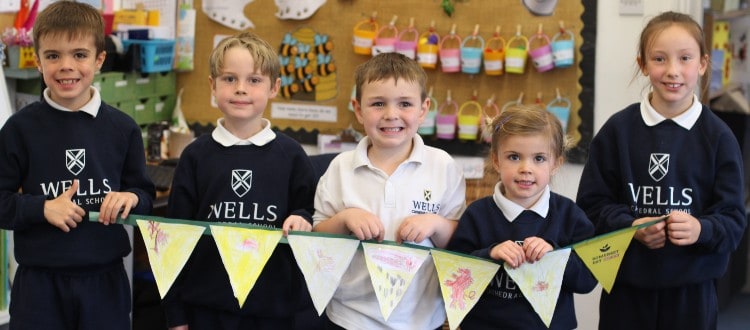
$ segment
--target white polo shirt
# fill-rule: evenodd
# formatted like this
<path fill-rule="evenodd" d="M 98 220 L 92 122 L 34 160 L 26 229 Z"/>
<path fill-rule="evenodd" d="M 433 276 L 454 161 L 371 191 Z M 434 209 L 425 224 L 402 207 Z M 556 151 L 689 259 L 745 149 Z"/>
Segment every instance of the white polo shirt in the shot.
<path fill-rule="evenodd" d="M 413 139 L 414 147 L 408 159 L 401 164 L 391 176 L 373 166 L 367 157 L 368 137 L 363 138 L 354 150 L 341 153 L 332 162 L 318 184 L 315 199 L 314 226 L 345 209 L 354 207 L 366 210 L 380 217 L 385 229 L 385 240 L 395 240 L 396 231 L 404 218 L 415 214 L 434 213 L 449 219 L 459 219 L 465 208 L 465 182 L 462 169 L 445 151 L 425 145 L 421 137 L 417 135 Z M 445 322 L 445 312 L 436 271 L 431 259 L 426 260 L 418 272 L 399 305 L 394 309 L 387 322 L 383 319 L 364 259 L 361 248 L 355 255 L 337 290 L 327 308 L 327 316 L 339 326 L 350 329 L 435 329 Z M 428 239 L 417 244 L 433 248 L 432 242 Z"/>

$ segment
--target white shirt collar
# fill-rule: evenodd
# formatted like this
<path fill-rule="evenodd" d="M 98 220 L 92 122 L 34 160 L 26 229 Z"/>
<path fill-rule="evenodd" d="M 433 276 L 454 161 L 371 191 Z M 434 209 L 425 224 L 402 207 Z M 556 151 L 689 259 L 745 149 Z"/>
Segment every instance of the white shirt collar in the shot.
<path fill-rule="evenodd" d="M 357 157 L 353 157 L 355 162 L 354 167 L 367 166 L 372 166 L 367 155 L 368 148 L 371 144 L 370 137 L 366 136 L 360 140 L 357 145 L 354 152 L 356 153 Z M 413 144 L 411 153 L 404 163 L 414 162 L 420 164 L 424 162 L 425 146 L 424 142 L 420 135 L 415 134 L 412 140 Z"/>
<path fill-rule="evenodd" d="M 44 89 L 43 95 L 44 99 L 49 105 L 58 110 L 69 112 L 80 111 L 90 114 L 92 117 L 96 117 L 99 109 L 102 103 L 99 91 L 94 87 L 90 86 L 91 97 L 89 101 L 79 109 L 69 109 L 53 101 L 50 96 L 50 90 L 48 87 Z"/>
<path fill-rule="evenodd" d="M 501 191 L 502 183 L 498 182 L 495 186 L 493 196 L 495 203 L 509 222 L 512 222 L 526 209 L 505 197 Z M 537 202 L 531 208 L 527 209 L 534 212 L 546 219 L 549 209 L 549 203 L 551 192 L 549 185 L 545 187 L 543 194 Z"/>
<path fill-rule="evenodd" d="M 253 145 L 262 146 L 275 139 L 276 135 L 271 128 L 271 124 L 268 119 L 262 118 L 262 130 L 247 139 L 240 139 L 226 129 L 223 124 L 224 118 L 218 118 L 216 127 L 212 132 L 212 137 L 215 141 L 224 146 L 227 147 L 235 145 Z"/>
<path fill-rule="evenodd" d="M 702 105 L 698 100 L 697 95 L 693 95 L 693 102 L 690 108 L 678 116 L 671 119 L 680 126 L 689 131 L 697 121 L 702 111 Z M 650 93 L 647 93 L 640 104 L 640 109 L 643 120 L 647 126 L 654 126 L 667 119 L 654 109 L 650 103 L 649 98 Z"/>

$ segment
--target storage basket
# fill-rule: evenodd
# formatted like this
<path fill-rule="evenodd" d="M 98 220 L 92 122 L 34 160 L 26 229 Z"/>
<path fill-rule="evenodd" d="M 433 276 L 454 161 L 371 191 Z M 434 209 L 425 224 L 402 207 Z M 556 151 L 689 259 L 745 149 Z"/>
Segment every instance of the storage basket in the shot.
<path fill-rule="evenodd" d="M 171 39 L 152 39 L 150 40 L 123 40 L 123 46 L 126 50 L 133 44 L 138 44 L 140 47 L 140 60 L 141 66 L 140 71 L 146 73 L 171 71 L 173 66 L 175 40 Z"/>

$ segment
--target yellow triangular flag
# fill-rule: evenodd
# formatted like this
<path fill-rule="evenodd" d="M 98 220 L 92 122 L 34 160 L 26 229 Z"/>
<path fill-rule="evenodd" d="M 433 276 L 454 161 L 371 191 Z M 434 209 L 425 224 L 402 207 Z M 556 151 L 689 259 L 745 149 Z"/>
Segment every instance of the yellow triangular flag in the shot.
<path fill-rule="evenodd" d="M 143 220 L 136 220 L 137 224 L 142 236 L 152 271 L 154 275 L 160 296 L 163 299 L 175 280 L 189 258 L 198 241 L 205 230 L 204 226 L 198 226 L 183 224 L 174 224 Z"/>
<path fill-rule="evenodd" d="M 477 258 L 473 258 L 433 249 L 431 252 L 439 280 L 450 329 L 454 330 L 459 326 L 463 319 L 474 306 L 482 295 L 487 286 L 494 277 L 499 269 L 499 264 Z"/>
<path fill-rule="evenodd" d="M 571 249 L 566 247 L 565 249 L 556 250 L 546 253 L 540 260 L 533 263 L 524 262 L 519 267 L 514 269 L 504 266 L 506 272 L 513 280 L 545 324 L 549 328 L 555 309 L 562 283 L 564 273 Z"/>
<path fill-rule="evenodd" d="M 368 243 L 362 243 L 366 263 L 370 276 L 372 284 L 378 300 L 383 317 L 387 321 L 391 313 L 401 300 L 408 288 L 414 276 L 424 262 L 429 256 L 429 251 L 420 249 L 402 246 Z"/>
<path fill-rule="evenodd" d="M 640 227 L 634 226 L 596 237 L 573 245 L 575 251 L 602 286 L 605 291 L 609 293 L 613 285 L 619 269 L 620 265 L 635 232 Z"/>
<path fill-rule="evenodd" d="M 304 275 L 311 298 L 320 317 L 338 287 L 342 276 L 347 269 L 359 245 L 360 241 L 353 239 L 289 234 L 287 239 L 299 267 Z"/>
<path fill-rule="evenodd" d="M 278 243 L 282 235 L 281 230 L 270 230 L 211 225 L 210 229 L 218 248 L 221 258 L 229 277 L 231 286 L 241 308 Z"/>

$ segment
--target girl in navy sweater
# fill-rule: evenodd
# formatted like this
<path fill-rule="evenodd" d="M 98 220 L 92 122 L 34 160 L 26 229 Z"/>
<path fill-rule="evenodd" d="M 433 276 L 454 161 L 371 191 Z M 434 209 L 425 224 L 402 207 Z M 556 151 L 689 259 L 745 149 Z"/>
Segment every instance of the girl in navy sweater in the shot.
<path fill-rule="evenodd" d="M 593 235 L 594 229 L 584 213 L 572 200 L 550 191 L 549 184 L 550 179 L 563 163 L 563 156 L 566 143 L 560 122 L 550 113 L 535 106 L 516 106 L 506 110 L 494 120 L 490 157 L 492 168 L 500 175 L 493 194 L 473 202 L 464 213 L 449 244 L 448 249 L 484 258 L 502 261 L 506 267 L 518 268 L 524 262 L 532 263 L 541 259 L 548 251 L 587 239 Z M 473 309 L 467 315 L 461 325 L 461 329 L 548 329 L 505 270 L 501 268 Z M 561 290 L 550 326 L 551 329 L 571 329 L 577 326 L 574 308 L 573 293 L 588 293 L 596 286 L 596 281 L 581 260 L 572 253 L 565 269 Z"/>
<path fill-rule="evenodd" d="M 736 139 L 726 125 L 696 98 L 694 91 L 710 62 L 701 28 L 691 17 L 680 13 L 666 12 L 652 19 L 642 31 L 637 59 L 641 73 L 650 79 L 652 90 L 641 102 L 629 106 L 611 117 L 593 139 L 579 186 L 577 202 L 595 224 L 598 234 L 645 223 L 668 215 L 666 221 L 637 230 L 622 262 L 616 282 L 609 293 L 603 293 L 600 302 L 600 329 L 715 329 L 717 320 L 717 299 L 714 281 L 726 271 L 730 253 L 737 248 L 746 225 L 743 192 L 742 158 Z"/>

